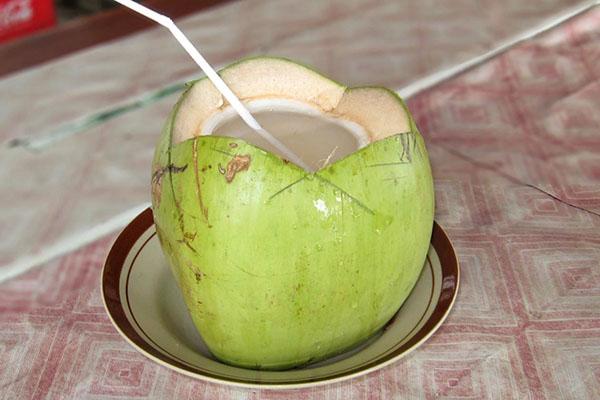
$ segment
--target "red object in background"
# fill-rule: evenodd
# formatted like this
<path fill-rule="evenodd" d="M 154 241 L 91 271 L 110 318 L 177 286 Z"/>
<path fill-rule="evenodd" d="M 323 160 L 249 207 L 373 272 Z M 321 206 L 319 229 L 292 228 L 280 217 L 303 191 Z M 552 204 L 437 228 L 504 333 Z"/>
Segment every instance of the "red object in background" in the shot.
<path fill-rule="evenodd" d="M 54 6 L 52 0 L 0 0 L 0 42 L 4 42 L 17 37 L 24 36 L 32 32 L 42 29 L 50 27 L 55 25 L 56 21 Z"/>

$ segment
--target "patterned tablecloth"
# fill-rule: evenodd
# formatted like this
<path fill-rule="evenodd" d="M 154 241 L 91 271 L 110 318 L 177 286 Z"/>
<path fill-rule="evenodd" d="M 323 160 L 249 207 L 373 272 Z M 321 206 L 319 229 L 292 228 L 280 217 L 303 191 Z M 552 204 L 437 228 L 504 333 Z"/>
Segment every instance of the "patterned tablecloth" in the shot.
<path fill-rule="evenodd" d="M 472 59 L 580 3 L 566 0 L 518 1 L 387 2 L 364 0 L 317 2 L 256 0 L 232 3 L 183 19 L 180 24 L 213 63 L 222 64 L 248 54 L 269 53 L 302 60 L 345 83 L 383 84 L 410 94 L 409 104 L 426 139 L 435 175 L 438 221 L 447 230 L 457 250 L 462 270 L 462 285 L 455 308 L 440 331 L 410 356 L 367 376 L 332 385 L 296 391 L 266 391 L 235 389 L 190 379 L 147 360 L 127 344 L 110 324 L 100 300 L 99 271 L 116 231 L 148 202 L 150 157 L 159 131 L 183 81 L 197 75 L 195 68 L 166 32 L 157 28 L 0 79 L 0 233 L 0 399 L 190 398 L 299 398 L 303 399 L 398 398 L 600 399 L 600 49 L 600 7 L 590 7 L 501 53 L 457 74 L 443 73 L 458 63 Z"/>

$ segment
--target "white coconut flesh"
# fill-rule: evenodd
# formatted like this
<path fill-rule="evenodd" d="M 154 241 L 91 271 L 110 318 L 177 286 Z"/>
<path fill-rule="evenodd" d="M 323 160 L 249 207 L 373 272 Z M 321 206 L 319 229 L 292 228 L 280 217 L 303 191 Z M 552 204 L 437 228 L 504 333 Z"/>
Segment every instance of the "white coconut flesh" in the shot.
<path fill-rule="evenodd" d="M 243 61 L 220 72 L 222 78 L 246 106 L 262 126 L 305 162 L 314 171 L 349 155 L 372 142 L 396 134 L 410 131 L 409 118 L 404 107 L 396 95 L 386 89 L 374 87 L 348 88 L 328 79 L 310 69 L 284 59 L 269 59 L 261 58 Z M 246 125 L 211 83 L 206 79 L 196 83 L 188 92 L 181 103 L 173 127 L 173 142 L 178 143 L 200 135 L 213 135 L 237 137 L 263 149 L 281 156 L 271 144 Z"/>
<path fill-rule="evenodd" d="M 350 154 L 369 143 L 369 138 L 364 128 L 360 125 L 351 121 L 333 117 L 305 104 L 284 99 L 262 99 L 247 103 L 247 107 L 263 127 L 306 163 L 313 172 Z M 211 134 L 221 136 L 237 137 L 273 153 L 283 156 L 272 144 L 249 127 L 244 122 L 231 107 L 227 107 L 223 112 L 215 114 L 206 121 L 203 134 Z"/>

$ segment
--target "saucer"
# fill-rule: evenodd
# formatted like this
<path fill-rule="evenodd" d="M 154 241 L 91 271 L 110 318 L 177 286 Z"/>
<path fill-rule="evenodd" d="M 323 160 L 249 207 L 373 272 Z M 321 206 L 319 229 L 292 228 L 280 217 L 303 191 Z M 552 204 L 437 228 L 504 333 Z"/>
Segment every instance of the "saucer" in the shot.
<path fill-rule="evenodd" d="M 385 327 L 361 345 L 338 356 L 299 368 L 283 371 L 264 371 L 245 369 L 224 364 L 212 356 L 193 324 L 178 288 L 160 247 L 153 221 L 152 212 L 149 207 L 139 215 L 122 231 L 109 252 L 102 274 L 102 293 L 104 304 L 112 322 L 121 335 L 137 350 L 157 363 L 197 379 L 237 386 L 259 388 L 300 388 L 335 382 L 372 372 L 401 358 L 420 345 L 435 332 L 446 318 L 456 298 L 459 282 L 459 267 L 454 250 L 447 236 L 440 226 L 434 222 L 431 244 L 421 275 L 410 295 L 396 314 Z"/>

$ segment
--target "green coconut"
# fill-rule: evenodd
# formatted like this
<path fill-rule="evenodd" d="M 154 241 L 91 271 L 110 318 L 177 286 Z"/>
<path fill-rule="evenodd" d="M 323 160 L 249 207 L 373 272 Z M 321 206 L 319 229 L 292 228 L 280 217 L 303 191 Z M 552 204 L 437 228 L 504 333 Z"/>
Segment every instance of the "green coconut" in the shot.
<path fill-rule="evenodd" d="M 284 369 L 326 358 L 359 344 L 386 324 L 406 299 L 419 276 L 429 247 L 434 211 L 434 194 L 432 176 L 425 144 L 402 100 L 392 91 L 379 87 L 347 88 L 302 65 L 284 59 L 261 57 L 241 61 L 220 71 L 220 75 L 266 128 L 302 157 L 314 170 L 308 171 L 280 157 L 244 127 L 225 100 L 206 78 L 191 83 L 172 111 L 156 149 L 152 175 L 152 204 L 158 236 L 196 327 L 213 355 L 228 364 L 257 369 Z"/>

